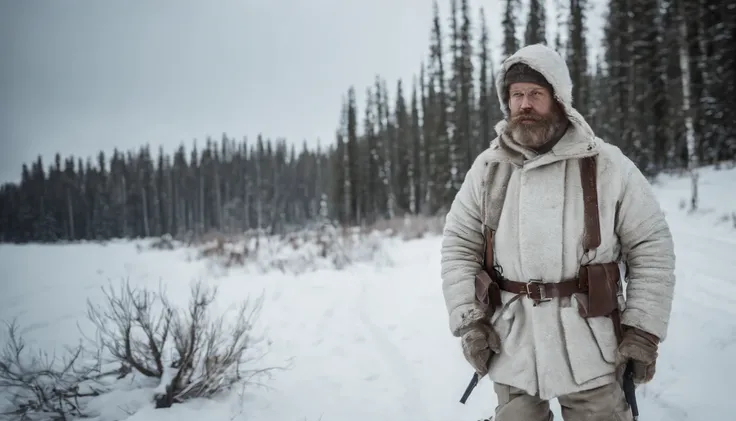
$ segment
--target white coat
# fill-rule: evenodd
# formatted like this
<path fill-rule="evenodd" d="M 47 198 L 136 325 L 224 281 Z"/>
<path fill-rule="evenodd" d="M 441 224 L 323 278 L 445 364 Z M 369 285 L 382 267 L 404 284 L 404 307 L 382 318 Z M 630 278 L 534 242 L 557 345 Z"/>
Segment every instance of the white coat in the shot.
<path fill-rule="evenodd" d="M 507 279 L 524 282 L 533 279 L 555 282 L 576 277 L 581 262 L 600 263 L 616 261 L 627 265 L 626 301 L 621 322 L 651 333 L 665 340 L 675 285 L 674 269 L 675 258 L 672 238 L 663 213 L 649 183 L 633 163 L 616 147 L 597 138 L 582 116 L 571 105 L 572 84 L 566 63 L 558 53 L 542 45 L 524 47 L 505 61 L 498 77 L 497 84 L 502 109 L 508 118 L 508 106 L 503 100 L 503 81 L 506 70 L 515 62 L 523 62 L 541 73 L 554 88 L 556 100 L 561 103 L 572 125 L 550 152 L 538 156 L 503 135 L 506 120 L 496 125 L 498 135 L 472 165 L 446 217 L 442 246 L 441 277 L 451 333 L 461 336 L 473 322 L 486 316 L 474 305 L 474 275 L 481 267 L 484 243 L 482 227 L 498 225 L 494 243 L 496 261 Z M 611 320 L 606 317 L 584 319 L 579 315 L 575 299 L 556 298 L 535 307 L 529 298 L 522 297 L 494 314 L 491 321 L 502 341 L 502 352 L 491 360 L 489 376 L 492 381 L 517 387 L 545 399 L 600 386 L 614 380 L 616 339 Z M 582 242 L 584 228 L 583 199 L 578 158 L 596 155 L 601 245 L 585 257 Z M 502 291 L 503 304 L 507 304 L 514 294 Z"/>

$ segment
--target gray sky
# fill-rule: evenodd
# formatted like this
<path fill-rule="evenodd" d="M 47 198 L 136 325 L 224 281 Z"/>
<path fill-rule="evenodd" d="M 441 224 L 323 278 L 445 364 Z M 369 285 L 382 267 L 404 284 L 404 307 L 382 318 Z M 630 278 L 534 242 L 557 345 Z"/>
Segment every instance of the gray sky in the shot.
<path fill-rule="evenodd" d="M 356 86 L 359 107 L 363 108 L 363 94 L 378 73 L 387 79 L 391 95 L 400 76 L 410 85 L 428 51 L 432 13 L 432 0 L 155 0 L 97 0 L 0 0 L 0 143 L 0 182 L 19 180 L 21 164 L 42 155 L 48 168 L 55 152 L 87 158 L 103 150 L 108 154 L 116 147 L 122 150 L 135 149 L 146 143 L 171 153 L 183 141 L 189 150 L 195 138 L 201 145 L 208 135 L 218 140 L 225 131 L 230 137 L 254 139 L 260 133 L 270 138 L 284 137 L 300 145 L 304 139 L 311 145 L 332 143 L 339 118 L 341 99 L 350 85 Z M 495 54 L 500 53 L 500 0 L 470 0 L 475 24 L 480 6 L 485 8 Z M 449 1 L 438 1 L 446 31 Z M 591 24 L 600 20 L 593 15 Z"/>

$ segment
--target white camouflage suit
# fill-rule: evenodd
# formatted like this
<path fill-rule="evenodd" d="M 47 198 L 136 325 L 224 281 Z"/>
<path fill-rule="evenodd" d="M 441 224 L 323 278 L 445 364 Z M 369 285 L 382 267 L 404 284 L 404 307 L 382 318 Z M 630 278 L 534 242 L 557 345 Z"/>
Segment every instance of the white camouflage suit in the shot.
<path fill-rule="evenodd" d="M 576 277 L 581 261 L 593 263 L 620 262 L 620 267 L 626 267 L 626 302 L 620 301 L 622 324 L 638 328 L 664 340 L 667 332 L 675 283 L 673 242 L 664 216 L 648 182 L 634 164 L 616 147 L 598 138 L 584 119 L 572 106 L 572 83 L 566 63 L 558 53 L 540 44 L 523 48 L 505 61 L 496 81 L 501 108 L 508 119 L 510 106 L 504 101 L 504 74 L 513 63 L 522 62 L 541 73 L 554 88 L 554 97 L 563 107 L 570 124 L 567 131 L 551 151 L 538 155 L 503 136 L 506 119 L 498 123 L 495 128 L 498 135 L 473 163 L 446 217 L 441 254 L 442 287 L 452 334 L 459 337 L 485 315 L 474 303 L 474 275 L 480 270 L 484 248 L 483 227 L 495 211 L 499 226 L 494 236 L 494 254 L 505 278 L 523 282 L 534 279 L 555 282 Z M 565 421 L 594 420 L 631 420 L 631 414 L 615 375 L 617 343 L 611 319 L 607 317 L 582 318 L 579 314 L 575 298 L 556 298 L 536 306 L 525 296 L 493 314 L 491 322 L 501 340 L 501 352 L 491 359 L 488 373 L 498 397 L 495 421 L 537 421 L 553 419 L 546 401 L 558 397 Z M 596 156 L 601 245 L 585 257 L 582 242 L 584 228 L 582 191 L 578 157 Z M 485 200 L 499 184 L 487 179 L 489 164 L 495 162 L 513 163 L 502 210 Z M 515 294 L 501 291 L 503 304 L 508 304 Z"/>

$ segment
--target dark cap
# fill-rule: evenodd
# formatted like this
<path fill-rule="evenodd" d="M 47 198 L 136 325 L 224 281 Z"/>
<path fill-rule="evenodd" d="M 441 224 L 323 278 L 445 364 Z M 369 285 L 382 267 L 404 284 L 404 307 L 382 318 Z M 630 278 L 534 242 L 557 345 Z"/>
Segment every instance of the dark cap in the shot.
<path fill-rule="evenodd" d="M 551 93 L 555 92 L 552 86 L 541 73 L 535 70 L 526 64 L 524 63 L 517 63 L 510 66 L 505 75 L 504 83 L 506 92 L 512 83 L 534 83 L 548 88 Z"/>

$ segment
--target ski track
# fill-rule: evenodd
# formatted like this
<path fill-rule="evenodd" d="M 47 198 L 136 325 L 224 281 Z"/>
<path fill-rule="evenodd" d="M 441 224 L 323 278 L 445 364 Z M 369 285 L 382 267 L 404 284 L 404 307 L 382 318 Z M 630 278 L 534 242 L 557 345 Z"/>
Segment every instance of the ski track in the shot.
<path fill-rule="evenodd" d="M 385 360 L 403 386 L 405 397 L 401 400 L 406 420 L 417 419 L 425 420 L 429 419 L 422 401 L 420 390 L 420 383 L 417 376 L 413 371 L 409 360 L 402 352 L 400 347 L 394 343 L 384 331 L 371 318 L 369 308 L 381 308 L 381 306 L 369 306 L 368 303 L 375 304 L 371 299 L 368 289 L 370 279 L 360 279 L 361 286 L 356 297 L 356 305 L 359 310 L 360 319 L 367 329 Z"/>

